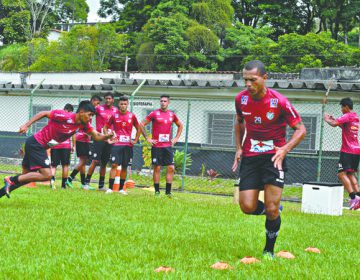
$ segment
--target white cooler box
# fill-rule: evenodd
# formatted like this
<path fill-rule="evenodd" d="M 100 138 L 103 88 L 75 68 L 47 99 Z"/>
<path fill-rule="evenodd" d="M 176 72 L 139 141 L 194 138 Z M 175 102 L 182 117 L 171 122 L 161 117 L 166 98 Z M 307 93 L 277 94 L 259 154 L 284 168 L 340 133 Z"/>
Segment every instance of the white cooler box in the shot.
<path fill-rule="evenodd" d="M 343 186 L 339 183 L 313 182 L 306 182 L 303 184 L 302 195 L 302 204 L 301 211 L 305 213 L 333 215 L 337 216 L 342 215 L 343 203 L 343 196 L 344 190 Z"/>

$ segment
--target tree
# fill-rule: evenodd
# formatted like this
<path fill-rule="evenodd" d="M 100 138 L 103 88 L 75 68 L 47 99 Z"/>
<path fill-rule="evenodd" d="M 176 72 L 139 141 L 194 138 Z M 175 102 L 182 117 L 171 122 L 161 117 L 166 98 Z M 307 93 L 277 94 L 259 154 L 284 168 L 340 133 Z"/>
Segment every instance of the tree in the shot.
<path fill-rule="evenodd" d="M 89 12 L 89 7 L 85 0 L 56 0 L 54 9 L 55 21 L 63 23 L 78 22 L 82 23 L 87 21 L 87 16 Z"/>

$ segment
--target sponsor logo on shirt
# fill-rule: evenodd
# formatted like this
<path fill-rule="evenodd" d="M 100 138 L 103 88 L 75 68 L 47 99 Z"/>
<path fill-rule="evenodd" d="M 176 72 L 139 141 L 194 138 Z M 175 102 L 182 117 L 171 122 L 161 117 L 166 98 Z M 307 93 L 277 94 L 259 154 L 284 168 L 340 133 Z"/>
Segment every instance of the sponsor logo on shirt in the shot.
<path fill-rule="evenodd" d="M 54 116 L 57 117 L 65 117 L 65 115 L 64 114 L 54 113 Z"/>
<path fill-rule="evenodd" d="M 267 112 L 266 117 L 270 120 L 272 120 L 274 117 L 274 112 Z"/>
<path fill-rule="evenodd" d="M 251 146 L 250 151 L 253 152 L 262 153 L 270 151 L 274 149 L 274 145 L 273 140 L 262 141 L 258 140 L 250 139 Z"/>
<path fill-rule="evenodd" d="M 270 108 L 277 108 L 278 106 L 278 99 L 276 98 L 271 98 L 270 101 Z"/>
<path fill-rule="evenodd" d="M 243 105 L 247 105 L 248 101 L 248 96 L 245 96 L 245 95 L 241 97 L 241 104 Z"/>
<path fill-rule="evenodd" d="M 251 112 L 246 112 L 242 111 L 242 114 L 245 115 L 251 115 Z"/>

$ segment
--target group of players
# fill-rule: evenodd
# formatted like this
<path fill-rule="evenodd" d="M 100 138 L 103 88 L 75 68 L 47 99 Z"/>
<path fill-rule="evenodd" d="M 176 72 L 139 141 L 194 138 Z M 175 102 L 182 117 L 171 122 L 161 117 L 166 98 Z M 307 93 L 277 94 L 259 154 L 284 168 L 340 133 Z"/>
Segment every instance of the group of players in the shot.
<path fill-rule="evenodd" d="M 111 166 L 109 185 L 111 189 L 114 182 L 115 172 L 118 165 L 122 165 L 120 191 L 125 183 L 126 170 L 132 159 L 132 147 L 139 139 L 141 133 L 152 146 L 152 161 L 154 168 L 153 178 L 156 196 L 160 194 L 159 182 L 161 166 L 167 166 L 166 185 L 166 194 L 171 197 L 171 187 L 174 171 L 172 146 L 179 140 L 183 127 L 175 113 L 168 109 L 169 96 L 164 95 L 160 97 L 160 109 L 153 111 L 140 124 L 134 114 L 128 111 L 128 98 L 120 97 L 118 110 L 114 105 L 114 97 L 110 92 L 104 96 L 105 102 L 100 106 L 101 97 L 94 97 L 89 101 L 81 101 L 76 114 L 60 110 L 39 113 L 19 129 L 23 134 L 32 123 L 46 116 L 51 120 L 42 130 L 27 139 L 23 164 L 23 174 L 5 178 L 5 185 L 0 191 L 0 197 L 5 195 L 9 196 L 11 191 L 29 182 L 50 180 L 51 176 L 46 150 L 55 143 L 61 143 L 77 132 L 76 147 L 80 161 L 69 177 L 63 179 L 63 183 L 72 186 L 72 180 L 80 171 L 82 187 L 87 189 L 96 164 L 100 164 L 99 190 L 105 190 L 104 183 L 107 162 L 110 158 Z M 263 251 L 264 258 L 273 260 L 275 243 L 281 224 L 281 215 L 282 207 L 280 203 L 287 168 L 286 163 L 286 155 L 298 145 L 306 135 L 306 129 L 299 115 L 288 99 L 276 91 L 266 87 L 267 73 L 264 65 L 261 61 L 253 60 L 244 65 L 243 74 L 246 89 L 240 92 L 235 98 L 236 118 L 235 128 L 236 140 L 236 153 L 232 168 L 234 172 L 238 169 L 238 163 L 241 158 L 239 181 L 240 194 L 239 203 L 243 213 L 254 215 L 265 215 L 266 242 Z M 360 194 L 355 175 L 359 164 L 360 148 L 358 141 L 359 118 L 353 110 L 353 106 L 350 98 L 340 100 L 343 116 L 337 119 L 325 114 L 324 118 L 330 125 L 342 127 L 343 143 L 339 165 L 339 178 L 349 193 L 351 210 L 360 208 Z M 90 135 L 95 141 L 91 164 L 85 178 L 85 166 L 89 152 Z M 288 142 L 285 137 L 287 124 L 295 130 Z M 144 127 L 152 121 L 152 137 L 148 136 Z M 175 138 L 171 137 L 172 122 L 178 127 Z M 90 121 L 96 114 L 96 130 L 91 127 Z M 260 190 L 264 190 L 265 198 L 264 202 L 258 199 Z M 133 126 L 136 130 L 135 139 L 131 138 Z"/>

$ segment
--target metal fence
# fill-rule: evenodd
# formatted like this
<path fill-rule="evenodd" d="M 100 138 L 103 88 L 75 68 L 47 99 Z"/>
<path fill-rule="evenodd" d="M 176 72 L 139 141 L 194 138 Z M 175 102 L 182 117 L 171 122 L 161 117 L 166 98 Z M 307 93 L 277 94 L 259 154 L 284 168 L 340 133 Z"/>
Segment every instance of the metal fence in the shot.
<path fill-rule="evenodd" d="M 191 99 L 171 98 L 170 109 L 174 111 L 184 125 L 184 130 L 179 141 L 175 146 L 175 171 L 174 188 L 196 191 L 206 191 L 210 188 L 214 191 L 220 193 L 228 193 L 233 187 L 238 174 L 231 171 L 235 152 L 235 136 L 233 127 L 235 118 L 234 100 L 206 99 Z M 322 121 L 323 110 L 338 118 L 341 114 L 339 103 L 328 103 L 324 109 L 320 102 L 301 102 L 297 101 L 292 103 L 300 114 L 307 129 L 307 135 L 304 141 L 287 157 L 288 171 L 286 178 L 286 185 L 294 185 L 309 181 L 337 182 L 337 165 L 341 143 L 341 129 L 331 127 Z M 32 94 L 7 93 L 1 95 L 0 113 L 2 122 L 0 124 L 0 171 L 4 173 L 15 172 L 21 172 L 21 156 L 19 151 L 26 138 L 40 129 L 47 123 L 46 119 L 41 120 L 33 125 L 29 130 L 28 135 L 18 135 L 18 128 L 39 111 L 47 110 L 60 109 L 67 103 L 76 105 L 82 100 L 90 96 L 72 94 L 66 95 L 36 93 Z M 148 161 L 150 154 L 147 143 L 143 140 L 134 147 L 133 176 L 137 185 L 152 186 L 151 166 Z M 139 120 L 143 120 L 149 112 L 159 107 L 159 98 L 136 97 L 133 101 L 133 111 Z M 292 129 L 288 128 L 287 137 L 291 137 Z M 360 105 L 356 104 L 354 110 L 360 112 Z M 76 157 L 72 155 L 72 165 L 76 164 Z M 174 136 L 177 128 L 173 126 Z M 151 131 L 150 124 L 146 130 Z"/>

